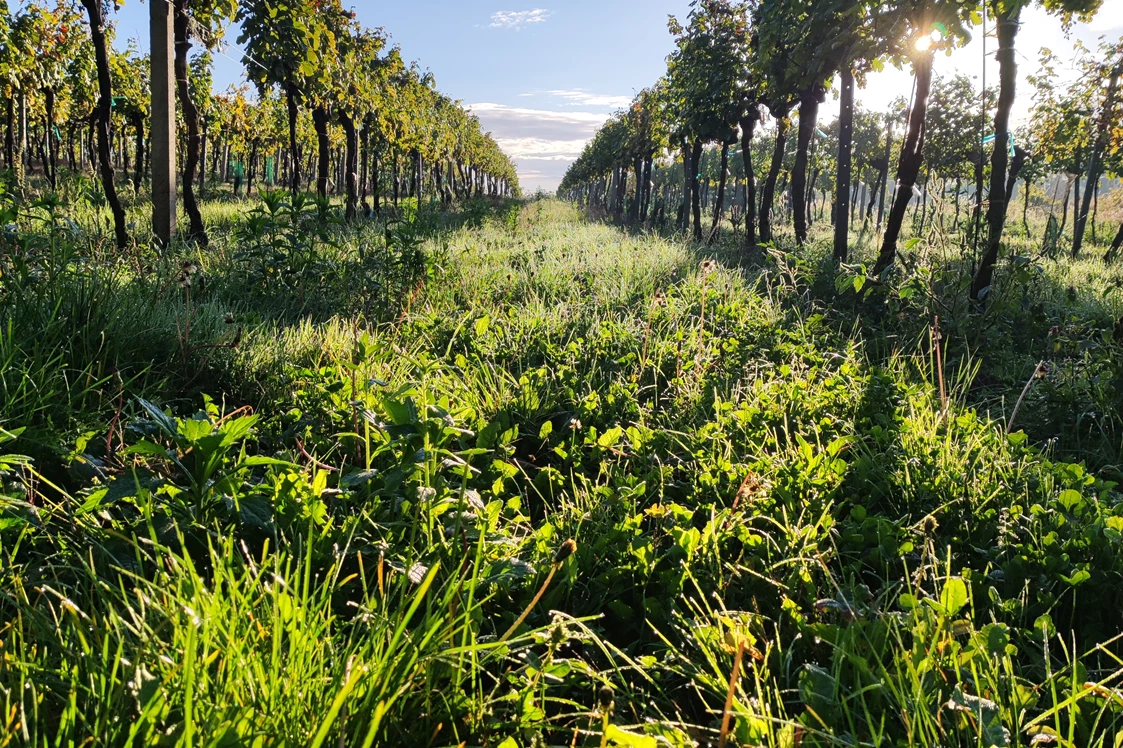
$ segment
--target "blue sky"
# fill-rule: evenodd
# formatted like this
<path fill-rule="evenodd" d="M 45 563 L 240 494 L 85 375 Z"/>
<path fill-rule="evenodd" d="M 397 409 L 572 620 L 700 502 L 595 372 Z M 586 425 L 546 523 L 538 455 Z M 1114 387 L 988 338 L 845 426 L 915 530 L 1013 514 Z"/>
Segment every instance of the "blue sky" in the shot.
<path fill-rule="evenodd" d="M 374 0 L 343 0 L 344 7 L 353 7 L 364 26 L 385 28 L 406 57 L 433 71 L 441 91 L 468 104 L 509 153 L 517 158 L 524 189 L 555 188 L 569 163 L 608 115 L 629 101 L 634 92 L 657 79 L 673 46 L 666 28 L 668 14 L 686 12 L 688 0 L 569 0 L 525 5 L 504 0 L 415 0 L 409 2 Z M 147 49 L 149 1 L 127 0 L 116 14 L 119 45 L 136 36 Z M 227 31 L 227 48 L 216 59 L 216 87 L 223 88 L 242 79 L 241 52 L 236 46 L 237 28 Z"/>
<path fill-rule="evenodd" d="M 509 0 L 356 0 L 344 1 L 367 27 L 385 27 L 408 59 L 415 59 L 434 73 L 440 90 L 470 106 L 518 164 L 524 190 L 554 189 L 570 163 L 606 117 L 665 72 L 665 59 L 673 47 L 666 25 L 668 14 L 686 18 L 689 0 L 532 0 L 528 3 Z M 1106 0 L 1093 23 L 1078 25 L 1067 39 L 1058 20 L 1033 7 L 1025 12 L 1017 43 L 1021 95 L 1015 108 L 1015 120 L 1024 119 L 1031 104 L 1025 78 L 1037 70 L 1037 51 L 1045 45 L 1066 57 L 1077 37 L 1091 46 L 1100 35 L 1123 37 L 1123 0 Z M 872 76 L 857 98 L 867 108 L 882 110 L 897 96 L 909 97 L 912 80 L 909 72 L 890 69 Z M 149 0 L 126 0 L 116 13 L 118 45 L 135 36 L 147 48 Z M 963 72 L 979 77 L 983 62 L 982 34 L 976 33 L 971 45 L 935 62 L 937 75 Z M 221 89 L 242 79 L 236 27 L 227 33 L 227 48 L 216 58 L 215 83 Z M 838 105 L 832 96 L 820 112 L 826 122 L 835 116 Z M 986 65 L 987 84 L 997 83 L 997 67 L 992 55 Z"/>

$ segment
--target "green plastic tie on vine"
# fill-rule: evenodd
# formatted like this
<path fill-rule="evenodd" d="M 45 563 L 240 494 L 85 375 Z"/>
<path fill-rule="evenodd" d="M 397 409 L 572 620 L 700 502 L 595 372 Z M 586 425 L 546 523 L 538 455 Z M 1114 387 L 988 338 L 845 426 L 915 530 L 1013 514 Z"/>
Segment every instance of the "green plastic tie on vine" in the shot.
<path fill-rule="evenodd" d="M 1008 133 L 1008 139 L 1009 153 L 1012 158 L 1015 154 L 1015 137 L 1013 133 Z M 996 138 L 996 134 L 990 134 L 982 137 L 981 144 L 986 145 L 992 143 Z"/>

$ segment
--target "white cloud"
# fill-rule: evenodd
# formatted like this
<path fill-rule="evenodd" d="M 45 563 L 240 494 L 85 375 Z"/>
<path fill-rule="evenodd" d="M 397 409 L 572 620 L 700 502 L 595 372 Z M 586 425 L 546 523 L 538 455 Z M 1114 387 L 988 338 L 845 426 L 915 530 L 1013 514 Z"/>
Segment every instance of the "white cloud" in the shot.
<path fill-rule="evenodd" d="M 607 118 L 607 114 L 568 110 L 563 112 L 510 106 L 501 104 L 484 102 L 470 105 L 469 109 L 479 118 L 484 129 L 490 131 L 502 150 L 516 161 L 520 178 L 525 189 L 544 188 L 550 190 L 555 189 L 569 166 L 580 154 L 585 145 Z"/>
<path fill-rule="evenodd" d="M 490 27 L 519 30 L 528 24 L 542 23 L 553 13 L 549 10 L 538 8 L 533 10 L 515 11 L 499 11 L 492 13 Z"/>
<path fill-rule="evenodd" d="M 568 140 L 548 140 L 540 138 L 510 138 L 496 137 L 496 142 L 504 152 L 516 159 L 529 159 L 548 161 L 564 161 L 571 162 L 579 156 L 588 140 L 584 139 Z"/>
<path fill-rule="evenodd" d="M 496 138 L 537 138 L 556 141 L 590 139 L 607 118 L 605 114 L 575 111 L 562 112 L 510 106 L 484 102 L 471 104 L 468 108 L 479 117 L 485 128 L 491 130 Z"/>
<path fill-rule="evenodd" d="M 555 101 L 557 105 L 565 106 L 607 108 L 614 110 L 625 108 L 631 104 L 633 97 L 620 95 L 593 94 L 583 89 L 553 89 L 555 90 L 534 91 L 517 94 L 521 98 L 549 98 Z"/>
<path fill-rule="evenodd" d="M 573 90 L 550 90 L 543 93 L 568 101 L 571 105 L 584 106 L 606 107 L 618 109 L 631 105 L 632 98 L 628 96 L 619 96 L 591 94 L 580 89 Z"/>

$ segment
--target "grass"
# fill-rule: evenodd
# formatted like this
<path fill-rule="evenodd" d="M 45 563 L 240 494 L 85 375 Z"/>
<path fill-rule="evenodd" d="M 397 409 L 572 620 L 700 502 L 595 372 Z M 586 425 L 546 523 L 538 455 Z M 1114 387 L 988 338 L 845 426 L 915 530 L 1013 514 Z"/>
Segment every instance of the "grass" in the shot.
<path fill-rule="evenodd" d="M 841 272 L 830 264 L 827 231 L 811 245 L 744 255 L 731 237 L 705 251 L 659 235 L 590 222 L 559 201 L 470 205 L 452 216 L 407 206 L 398 222 L 351 227 L 318 218 L 314 207 L 272 197 L 253 213 L 231 200 L 204 205 L 215 227 L 210 251 L 109 253 L 87 208 L 64 202 L 49 221 L 24 211 L 18 243 L 4 244 L 0 310 L 3 383 L 0 531 L 0 745 L 702 745 L 1109 745 L 1123 726 L 1118 580 L 1123 571 L 1117 345 L 1110 332 L 1121 311 L 1118 268 L 1097 259 L 1010 261 L 983 317 L 970 315 L 958 297 L 970 269 L 946 229 L 909 243 L 902 269 L 881 282 L 861 281 L 868 245 Z M 1049 373 L 1029 387 L 1008 435 L 1010 412 L 1042 359 Z M 932 345 L 935 315 L 944 339 Z"/>

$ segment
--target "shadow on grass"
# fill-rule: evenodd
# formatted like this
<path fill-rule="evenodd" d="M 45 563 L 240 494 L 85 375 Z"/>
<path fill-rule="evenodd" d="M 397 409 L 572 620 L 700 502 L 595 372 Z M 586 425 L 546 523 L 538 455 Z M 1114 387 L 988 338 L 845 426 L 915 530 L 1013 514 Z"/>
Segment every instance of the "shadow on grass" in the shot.
<path fill-rule="evenodd" d="M 1123 335 L 1117 332 L 1123 309 L 1123 265 L 1102 262 L 1103 247 L 1089 245 L 1080 261 L 1043 258 L 1032 243 L 1014 230 L 997 271 L 996 285 L 983 312 L 971 309 L 966 295 L 975 266 L 970 248 L 947 241 L 927 246 L 902 241 L 897 262 L 881 282 L 866 278 L 860 292 L 855 292 L 853 280 L 863 276 L 877 249 L 859 236 L 851 265 L 839 266 L 832 256 L 829 241 L 819 240 L 800 248 L 784 235 L 774 248 L 745 251 L 730 239 L 713 246 L 694 246 L 700 256 L 711 257 L 752 277 L 755 273 L 790 284 L 794 290 L 782 298 L 804 315 L 823 314 L 837 332 L 859 338 L 869 362 L 882 365 L 895 356 L 915 352 L 917 344 L 930 340 L 937 321 L 942 335 L 946 372 L 971 369 L 978 372 L 970 381 L 956 383 L 966 390 L 966 404 L 1000 421 L 1007 422 L 1018 399 L 1041 362 L 1047 374 L 1032 383 L 1018 412 L 1016 426 L 1063 460 L 1087 462 L 1089 466 L 1123 478 Z"/>
<path fill-rule="evenodd" d="M 419 213 L 406 208 L 381 220 L 363 220 L 350 226 L 336 220 L 249 238 L 251 216 L 230 216 L 228 226 L 215 222 L 212 249 L 203 251 L 179 243 L 161 255 L 143 246 L 123 255 L 109 250 L 80 231 L 35 222 L 0 246 L 0 381 L 4 397 L 0 410 L 0 428 L 24 431 L 5 447 L 32 456 L 50 478 L 64 479 L 56 469 L 72 461 L 75 442 L 87 457 L 81 471 L 97 473 L 97 463 L 115 449 L 105 425 L 118 423 L 137 397 L 152 397 L 166 403 L 179 397 L 198 405 L 198 394 L 228 375 L 220 364 L 221 350 L 238 346 L 245 332 L 259 328 L 279 329 L 345 317 L 370 325 L 394 320 L 430 272 L 432 260 L 421 244 L 465 226 L 503 219 L 511 203 L 481 199 L 449 215 L 428 207 Z"/>

